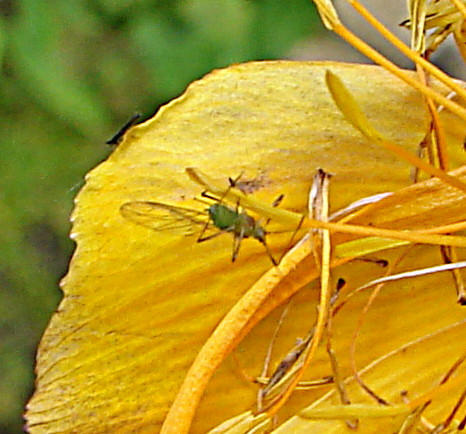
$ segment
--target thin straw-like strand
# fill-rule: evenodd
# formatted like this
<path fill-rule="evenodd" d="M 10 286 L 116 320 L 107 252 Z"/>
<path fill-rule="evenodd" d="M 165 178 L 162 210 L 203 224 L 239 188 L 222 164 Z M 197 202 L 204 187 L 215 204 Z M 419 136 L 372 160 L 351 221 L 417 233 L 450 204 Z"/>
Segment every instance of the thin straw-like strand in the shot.
<path fill-rule="evenodd" d="M 402 279 L 416 277 L 435 273 L 457 269 L 466 268 L 466 261 L 459 261 L 461 262 L 451 263 L 435 266 L 396 274 L 376 279 L 366 284 L 359 287 L 358 290 L 362 290 L 378 284 Z"/>
<path fill-rule="evenodd" d="M 330 215 L 329 220 L 331 221 L 335 220 L 352 213 L 352 218 L 354 218 L 354 211 L 359 208 L 379 201 L 394 194 L 391 192 L 383 192 L 385 193 L 380 193 L 363 198 L 355 201 L 351 203 L 347 206 L 343 208 L 338 210 Z M 337 221 L 343 224 L 343 218 Z"/>
<path fill-rule="evenodd" d="M 412 410 L 406 405 L 383 406 L 379 405 L 362 404 L 340 405 L 342 404 L 325 407 L 308 409 L 303 410 L 298 413 L 299 416 L 306 419 L 328 419 L 332 420 L 354 418 L 383 418 L 393 416 L 397 416 L 403 414 L 408 413 Z"/>
<path fill-rule="evenodd" d="M 287 303 L 282 312 L 279 319 L 269 343 L 264 361 L 262 370 L 261 377 L 267 377 L 268 372 L 272 355 L 273 348 L 277 338 L 280 329 L 284 320 L 288 313 L 292 300 L 291 298 L 290 301 Z M 263 405 L 263 398 L 265 389 L 269 386 L 269 381 L 267 381 L 264 388 L 262 387 L 258 389 L 257 396 L 257 408 L 258 412 L 262 411 Z M 271 378 L 268 379 L 271 381 Z"/>
<path fill-rule="evenodd" d="M 423 230 L 419 230 L 419 232 L 427 234 L 432 233 L 438 234 L 447 233 L 451 233 L 459 231 L 466 230 L 466 221 L 462 221 L 455 223 L 436 227 Z"/>
<path fill-rule="evenodd" d="M 356 342 L 360 334 L 367 313 L 378 295 L 384 286 L 384 282 L 378 283 L 370 295 L 359 316 L 353 335 L 350 346 L 350 363 L 353 371 L 354 377 L 357 382 L 362 388 L 366 392 L 380 404 L 386 405 L 390 404 L 387 400 L 381 397 L 364 382 L 357 369 L 356 360 Z M 412 245 L 407 248 L 403 249 L 394 262 L 390 263 L 385 275 L 386 278 L 395 270 L 406 257 L 412 249 Z M 351 292 L 351 294 L 356 294 L 362 290 L 359 288 Z M 350 293 L 348 296 L 347 301 L 348 300 Z"/>
<path fill-rule="evenodd" d="M 425 96 L 426 101 L 432 121 L 431 137 L 435 138 L 436 150 L 438 155 L 439 165 L 443 171 L 448 171 L 449 169 L 448 153 L 445 130 L 440 121 L 440 117 L 438 109 L 431 97 Z M 417 65 L 417 71 L 421 81 L 426 85 L 428 85 L 428 78 L 426 71 L 419 65 Z M 434 164 L 434 161 L 429 161 L 433 164 Z"/>
<path fill-rule="evenodd" d="M 362 311 L 359 316 L 350 344 L 350 362 L 354 377 L 357 382 L 365 392 L 380 404 L 389 405 L 389 402 L 382 398 L 377 394 L 368 386 L 367 386 L 358 373 L 356 362 L 356 343 L 363 325 L 365 317 L 369 309 L 383 287 L 383 283 L 379 283 L 370 296 L 364 306 Z M 399 259 L 393 264 L 391 264 L 386 272 L 388 274 L 396 267 L 400 260 L 405 255 L 401 255 Z"/>
<path fill-rule="evenodd" d="M 404 240 L 415 243 L 439 245 L 447 245 L 459 247 L 466 247 L 466 237 L 461 236 L 443 235 L 426 234 L 419 231 L 399 231 L 379 228 L 375 228 L 367 226 L 361 226 L 324 222 L 317 222 L 309 220 L 302 227 L 311 227 L 328 229 L 331 231 L 348 233 L 366 236 L 374 236 L 391 239 Z"/>
<path fill-rule="evenodd" d="M 460 397 L 448 416 L 447 417 L 444 422 L 440 424 L 440 425 L 443 431 L 444 430 L 450 425 L 461 406 L 466 399 L 466 388 L 462 393 Z"/>

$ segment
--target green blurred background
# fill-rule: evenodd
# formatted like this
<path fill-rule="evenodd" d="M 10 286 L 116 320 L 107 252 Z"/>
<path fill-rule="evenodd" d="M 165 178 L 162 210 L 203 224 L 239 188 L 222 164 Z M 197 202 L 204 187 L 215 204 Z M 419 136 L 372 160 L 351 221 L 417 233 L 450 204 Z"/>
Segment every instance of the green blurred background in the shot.
<path fill-rule="evenodd" d="M 83 182 L 84 175 L 112 151 L 105 143 L 134 112 L 141 112 L 144 119 L 152 115 L 160 105 L 179 95 L 189 83 L 216 68 L 253 59 L 286 58 L 292 48 L 322 27 L 309 0 L 188 0 L 184 1 L 114 0 L 0 0 L 1 111 L 0 124 L 0 246 L 0 434 L 22 432 L 22 410 L 33 389 L 33 361 L 37 345 L 51 315 L 61 298 L 58 282 L 65 273 L 74 244 L 68 239 L 70 213 L 73 199 Z"/>

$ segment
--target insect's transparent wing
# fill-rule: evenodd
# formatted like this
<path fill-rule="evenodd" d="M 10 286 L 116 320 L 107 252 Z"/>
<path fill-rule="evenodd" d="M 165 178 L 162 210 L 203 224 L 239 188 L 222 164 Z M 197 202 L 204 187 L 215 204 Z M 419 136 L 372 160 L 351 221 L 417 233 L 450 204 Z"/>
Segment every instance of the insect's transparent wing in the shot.
<path fill-rule="evenodd" d="M 201 211 L 189 208 L 180 207 L 158 202 L 141 201 L 127 202 L 121 206 L 120 211 L 123 217 L 132 222 L 156 231 L 179 231 L 188 234 L 193 234 L 197 228 L 205 224 L 208 219 L 208 215 L 205 211 Z"/>

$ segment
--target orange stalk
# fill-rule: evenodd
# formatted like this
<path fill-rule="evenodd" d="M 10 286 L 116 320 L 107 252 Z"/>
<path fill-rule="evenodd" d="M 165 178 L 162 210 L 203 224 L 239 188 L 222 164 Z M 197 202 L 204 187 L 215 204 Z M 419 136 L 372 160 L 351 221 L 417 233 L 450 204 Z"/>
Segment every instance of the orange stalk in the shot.
<path fill-rule="evenodd" d="M 366 43 L 340 24 L 335 24 L 332 29 L 340 36 L 376 63 L 385 68 L 399 78 L 425 95 L 430 96 L 433 100 L 447 108 L 459 117 L 466 120 L 466 109 L 457 104 L 429 88 L 410 76 L 407 72 L 399 68 L 392 62 L 387 59 Z"/>
<path fill-rule="evenodd" d="M 439 113 L 435 104 L 430 97 L 425 97 L 426 101 L 432 121 L 432 133 L 436 141 L 437 146 L 438 158 L 438 163 L 442 171 L 448 171 L 449 167 L 448 162 L 448 155 L 445 131 L 444 130 L 440 122 Z M 428 85 L 427 81 L 428 77 L 427 77 L 424 69 L 419 65 L 417 65 L 417 70 L 421 80 L 424 84 Z M 434 160 L 430 162 L 434 165 Z"/>
<path fill-rule="evenodd" d="M 466 221 L 445 225 L 418 231 L 426 234 L 431 233 L 441 234 L 442 233 L 451 233 L 459 231 L 466 230 Z"/>
<path fill-rule="evenodd" d="M 466 371 L 460 375 L 454 378 L 447 382 L 434 387 L 428 392 L 413 400 L 408 403 L 408 406 L 413 410 L 431 400 L 437 397 L 445 396 L 448 392 L 466 384 Z"/>
<path fill-rule="evenodd" d="M 407 57 L 417 64 L 421 66 L 433 76 L 453 90 L 464 99 L 466 99 L 466 90 L 455 82 L 446 74 L 416 52 L 412 50 L 392 33 L 381 23 L 361 4 L 355 0 L 345 0 L 351 4 L 356 11 L 364 18 L 385 38 L 397 48 Z M 457 3 L 461 3 L 457 0 L 450 0 L 460 9 Z M 463 5 L 460 6 L 464 9 Z"/>
<path fill-rule="evenodd" d="M 442 170 L 430 164 L 411 153 L 402 147 L 384 138 L 371 124 L 353 96 L 344 84 L 340 78 L 329 70 L 326 71 L 326 83 L 334 101 L 347 120 L 367 138 L 388 150 L 416 167 L 433 176 L 440 178 L 446 183 L 459 189 L 466 192 L 466 184 L 460 180 L 446 173 Z"/>
<path fill-rule="evenodd" d="M 457 8 L 462 14 L 465 19 L 466 19 L 466 6 L 459 0 L 450 0 Z"/>
<path fill-rule="evenodd" d="M 427 234 L 422 231 L 401 231 L 364 226 L 334 223 L 330 222 L 325 222 L 310 220 L 306 220 L 302 227 L 309 227 L 329 229 L 331 231 L 349 233 L 357 235 L 370 236 L 375 236 L 383 238 L 404 240 L 416 243 L 440 245 L 448 245 L 458 247 L 466 247 L 466 237 L 460 236 L 441 235 Z"/>

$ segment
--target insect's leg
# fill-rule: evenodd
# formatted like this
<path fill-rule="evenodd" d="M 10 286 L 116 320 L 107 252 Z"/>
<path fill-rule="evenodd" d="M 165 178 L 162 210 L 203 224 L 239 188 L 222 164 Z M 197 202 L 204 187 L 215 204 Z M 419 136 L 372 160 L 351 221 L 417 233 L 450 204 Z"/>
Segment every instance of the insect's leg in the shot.
<path fill-rule="evenodd" d="M 281 261 L 288 250 L 289 250 L 293 243 L 297 233 L 298 233 L 305 219 L 305 215 L 303 214 L 300 220 L 298 225 L 294 231 L 288 243 L 287 247 L 283 252 L 279 260 L 279 262 Z"/>
<path fill-rule="evenodd" d="M 272 206 L 275 207 L 279 206 L 279 205 L 282 201 L 284 199 L 284 195 L 282 194 L 281 194 L 272 202 Z M 268 225 L 269 224 L 271 219 L 269 218 L 268 217 L 264 226 Z"/>
<path fill-rule="evenodd" d="M 213 200 L 219 203 L 222 203 L 223 201 L 223 200 L 228 193 L 232 187 L 231 184 L 227 189 L 222 196 L 218 197 L 216 197 L 212 195 L 205 191 L 201 193 L 201 196 L 208 199 Z"/>
<path fill-rule="evenodd" d="M 280 194 L 272 203 L 272 207 L 276 207 L 280 205 L 280 204 L 284 198 L 284 194 Z"/>
<path fill-rule="evenodd" d="M 269 257 L 274 266 L 277 266 L 279 262 L 276 261 L 271 252 L 265 240 L 265 239 L 261 241 L 264 246 Z M 281 261 L 281 258 L 280 259 Z"/>
<path fill-rule="evenodd" d="M 282 256 L 278 262 L 276 261 L 271 252 L 264 238 L 263 240 L 260 240 L 264 246 L 269 257 L 274 266 L 277 266 L 281 259 L 282 259 L 283 255 Z M 277 207 L 282 201 L 285 195 L 281 194 L 273 201 L 272 205 L 273 207 Z M 268 218 L 264 226 L 265 227 L 271 221 Z"/>
<path fill-rule="evenodd" d="M 201 193 L 201 196 L 215 201 L 218 202 L 220 202 L 220 199 L 216 197 L 211 195 L 205 191 Z"/>
<path fill-rule="evenodd" d="M 199 236 L 197 240 L 198 243 L 210 240 L 217 237 L 218 236 L 223 234 L 225 232 L 223 231 L 219 231 L 211 235 L 204 237 Z M 204 231 L 200 234 L 202 235 L 202 234 Z"/>
<path fill-rule="evenodd" d="M 244 237 L 244 229 L 241 229 L 239 234 L 234 233 L 233 246 L 232 258 L 232 262 L 235 262 L 237 256 L 239 252 L 240 247 L 242 240 Z"/>
<path fill-rule="evenodd" d="M 204 237 L 204 233 L 207 231 L 210 221 L 210 216 L 205 223 L 198 237 L 198 238 L 197 242 L 206 241 L 204 240 L 209 239 L 208 237 Z"/>
<path fill-rule="evenodd" d="M 228 178 L 229 184 L 228 188 L 225 191 L 222 195 L 223 196 L 217 197 L 213 196 L 206 191 L 202 192 L 200 196 L 213 200 L 217 202 L 222 203 L 227 194 L 229 193 L 230 189 L 235 187 L 238 180 L 239 180 L 243 173 L 241 172 L 234 180 L 230 177 Z"/>

